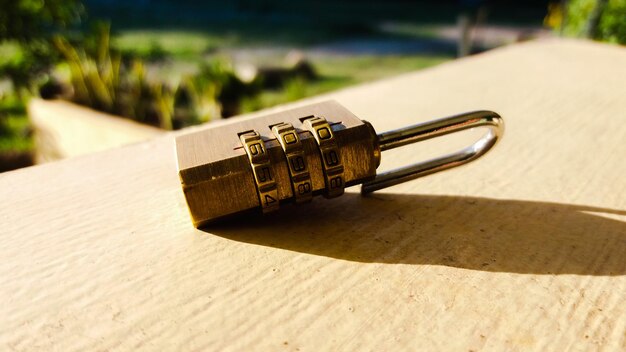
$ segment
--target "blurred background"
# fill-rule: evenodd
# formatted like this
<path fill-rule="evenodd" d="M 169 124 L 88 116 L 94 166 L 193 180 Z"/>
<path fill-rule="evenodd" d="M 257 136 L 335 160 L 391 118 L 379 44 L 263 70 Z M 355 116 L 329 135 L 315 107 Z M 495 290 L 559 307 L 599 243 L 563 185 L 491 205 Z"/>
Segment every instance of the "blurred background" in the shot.
<path fill-rule="evenodd" d="M 161 133 L 261 109 L 361 83 L 417 70 L 519 41 L 557 36 L 578 37 L 624 45 L 626 41 L 626 0 L 494 1 L 310 0 L 249 0 L 227 1 L 154 0 L 0 0 L 0 172 L 143 139 Z M 106 120 L 118 121 L 120 117 L 134 122 L 123 127 L 117 122 L 108 127 Z"/>

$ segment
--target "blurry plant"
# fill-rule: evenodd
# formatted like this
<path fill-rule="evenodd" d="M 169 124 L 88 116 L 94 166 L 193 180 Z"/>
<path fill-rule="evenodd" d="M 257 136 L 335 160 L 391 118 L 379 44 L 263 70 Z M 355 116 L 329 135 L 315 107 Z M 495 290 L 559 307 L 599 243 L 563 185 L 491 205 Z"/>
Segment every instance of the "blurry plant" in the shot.
<path fill-rule="evenodd" d="M 14 151 L 27 152 L 32 149 L 32 143 L 31 132 L 26 115 L 26 109 L 22 100 L 14 94 L 5 94 L 0 97 L 0 153 L 8 151 Z"/>
<path fill-rule="evenodd" d="M 216 99 L 217 94 L 230 82 L 229 72 L 224 69 L 205 70 L 203 74 L 192 77 L 184 78 L 176 90 L 163 83 L 149 80 L 144 63 L 138 59 L 123 60 L 120 53 L 111 49 L 110 25 L 100 23 L 93 35 L 87 37 L 82 46 L 73 45 L 66 38 L 59 36 L 55 37 L 54 42 L 69 68 L 71 85 L 73 93 L 71 99 L 75 102 L 99 110 L 133 119 L 140 122 L 157 126 L 164 129 L 175 129 L 211 120 L 220 116 L 220 107 Z"/>
<path fill-rule="evenodd" d="M 32 133 L 26 113 L 24 103 L 22 99 L 13 93 L 0 93 L 0 172 L 2 172 L 32 165 L 33 161 L 32 151 L 33 149 L 33 142 Z"/>
<path fill-rule="evenodd" d="M 127 73 L 125 76 L 126 81 L 125 94 L 120 94 L 117 99 L 119 110 L 113 113 L 133 119 L 140 122 L 148 123 L 147 120 L 150 109 L 151 88 L 147 80 L 145 66 L 143 62 L 138 60 L 133 60 L 126 69 Z M 117 88 L 121 91 L 121 86 Z"/>
<path fill-rule="evenodd" d="M 113 45 L 117 49 L 118 49 L 124 58 L 139 58 L 144 60 L 148 62 L 156 62 L 163 61 L 168 58 L 171 53 L 166 50 L 160 42 L 154 39 L 144 39 L 149 41 L 140 45 L 134 46 L 129 47 L 125 45 L 120 45 L 118 38 Z"/>
<path fill-rule="evenodd" d="M 215 85 L 217 99 L 220 103 L 222 108 L 222 115 L 226 117 L 235 115 L 239 113 L 241 103 L 244 99 L 258 94 L 261 88 L 260 82 L 256 81 L 250 82 L 244 82 L 236 75 L 232 66 L 226 60 L 216 60 L 212 62 L 201 66 L 198 74 L 198 78 L 206 82 L 210 82 Z"/>
<path fill-rule="evenodd" d="M 4 77 L 11 81 L 14 90 L 17 94 L 21 94 L 25 90 L 30 88 L 31 82 L 31 76 L 35 76 L 34 71 L 39 72 L 40 70 L 37 65 L 33 66 L 33 57 L 16 43 L 4 43 L 4 49 L 0 58 L 0 78 Z M 31 71 L 31 67 L 35 67 L 33 71 Z"/>
<path fill-rule="evenodd" d="M 92 48 L 88 45 L 78 48 L 72 45 L 66 38 L 59 36 L 54 37 L 54 43 L 56 47 L 63 56 L 68 64 L 71 76 L 71 84 L 73 88 L 73 100 L 80 104 L 90 106 L 96 109 L 115 113 L 120 107 L 115 105 L 120 101 L 116 98 L 120 89 L 120 82 L 121 58 L 119 54 L 112 53 L 109 46 L 110 39 L 108 25 L 102 25 L 96 34 L 97 44 Z"/>
<path fill-rule="evenodd" d="M 176 92 L 174 106 L 174 115 L 173 124 L 175 129 L 181 128 L 206 122 L 221 114 L 220 105 L 217 100 L 218 85 L 201 75 L 196 76 L 189 76 L 183 77 Z"/>
<path fill-rule="evenodd" d="M 160 43 L 157 41 L 152 41 L 148 50 L 146 59 L 153 61 L 157 61 L 162 60 L 167 57 L 167 53 Z"/>
<path fill-rule="evenodd" d="M 0 45 L 10 44 L 17 47 L 13 57 L 0 64 L 0 77 L 7 77 L 12 83 L 17 94 L 21 94 L 23 90 L 32 88 L 34 79 L 47 70 L 57 58 L 51 44 L 52 36 L 68 26 L 79 21 L 84 11 L 83 7 L 78 0 L 0 0 Z"/>
<path fill-rule="evenodd" d="M 291 80 L 286 83 L 284 91 L 287 101 L 293 101 L 301 99 L 307 96 L 307 82 L 302 78 L 298 77 Z"/>
<path fill-rule="evenodd" d="M 15 39 L 24 42 L 35 41 L 47 37 L 51 27 L 65 27 L 79 20 L 84 11 L 84 9 L 78 0 L 50 0 L 46 1 L 36 0 L 0 0 L 0 6 L 2 10 L 0 14 L 0 39 Z"/>
<path fill-rule="evenodd" d="M 263 109 L 269 107 L 294 101 L 298 100 L 311 95 L 310 87 L 305 79 L 301 77 L 297 77 L 287 81 L 281 89 L 270 91 L 265 91 L 258 95 L 247 97 L 242 100 L 241 105 L 241 112 L 251 112 Z"/>
<path fill-rule="evenodd" d="M 611 0 L 604 9 L 601 17 L 599 21 L 598 30 L 596 34 L 599 39 L 615 43 L 626 44 L 626 0 Z"/>
<path fill-rule="evenodd" d="M 288 55 L 286 61 L 290 67 L 266 67 L 258 69 L 254 82 L 256 86 L 264 89 L 258 94 L 245 96 L 241 103 L 241 112 L 250 112 L 277 105 L 298 100 L 319 92 L 311 88 L 310 82 L 321 79 L 313 64 L 308 60 L 300 52 L 293 52 Z"/>
<path fill-rule="evenodd" d="M 173 92 L 167 87 L 161 83 L 156 83 L 151 86 L 151 91 L 154 98 L 154 103 L 155 111 L 157 111 L 160 124 L 160 127 L 167 130 L 171 130 L 173 127 L 173 120 L 174 106 L 175 96 Z"/>
<path fill-rule="evenodd" d="M 559 31 L 566 36 L 585 37 L 597 40 L 623 44 L 626 44 L 626 0 L 570 0 L 560 4 L 553 3 L 549 5 L 548 14 L 545 20 L 545 24 Z"/>
<path fill-rule="evenodd" d="M 544 20 L 544 25 L 551 28 L 561 31 L 563 27 L 564 19 L 564 7 L 563 3 L 559 2 L 549 2 L 548 5 L 547 14 Z"/>

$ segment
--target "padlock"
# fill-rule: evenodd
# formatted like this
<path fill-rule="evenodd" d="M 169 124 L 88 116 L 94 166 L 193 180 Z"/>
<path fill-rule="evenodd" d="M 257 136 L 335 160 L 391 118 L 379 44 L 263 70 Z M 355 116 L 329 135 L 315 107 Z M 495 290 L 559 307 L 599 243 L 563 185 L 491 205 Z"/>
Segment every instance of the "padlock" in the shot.
<path fill-rule="evenodd" d="M 341 196 L 346 187 L 362 184 L 361 193 L 367 193 L 467 163 L 481 156 L 494 146 L 501 137 L 504 129 L 503 119 L 496 113 L 489 111 L 475 111 L 378 134 L 371 124 L 358 118 L 337 102 L 324 102 L 201 130 L 194 130 L 176 137 L 176 142 L 179 176 L 194 226 L 201 227 L 214 221 L 246 212 L 258 210 L 262 213 L 273 212 L 289 203 L 306 203 L 319 194 L 329 198 Z M 455 153 L 382 173 L 376 173 L 383 151 L 474 127 L 487 127 L 487 133 L 475 143 Z"/>

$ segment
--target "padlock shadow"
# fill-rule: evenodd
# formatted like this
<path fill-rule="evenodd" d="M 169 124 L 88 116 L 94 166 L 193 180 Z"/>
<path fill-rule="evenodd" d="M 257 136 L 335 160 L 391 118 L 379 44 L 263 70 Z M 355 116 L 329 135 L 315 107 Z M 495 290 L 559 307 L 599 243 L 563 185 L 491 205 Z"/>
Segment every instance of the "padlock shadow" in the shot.
<path fill-rule="evenodd" d="M 583 206 L 542 202 L 468 197 L 379 193 L 365 198 L 352 192 L 333 200 L 317 199 L 310 204 L 298 206 L 285 205 L 279 212 L 266 216 L 255 216 L 211 226 L 203 231 L 232 240 L 350 261 L 395 264 L 440 265 L 483 271 L 544 274 L 568 274 L 610 276 L 626 274 L 626 222 L 618 220 L 626 211 Z"/>

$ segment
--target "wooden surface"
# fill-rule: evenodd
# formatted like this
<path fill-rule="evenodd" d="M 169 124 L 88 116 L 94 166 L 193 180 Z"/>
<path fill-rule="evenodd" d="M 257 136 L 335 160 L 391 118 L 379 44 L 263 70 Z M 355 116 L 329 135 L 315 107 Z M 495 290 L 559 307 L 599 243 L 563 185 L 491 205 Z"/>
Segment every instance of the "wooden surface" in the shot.
<path fill-rule="evenodd" d="M 626 350 L 626 48 L 576 41 L 544 41 L 508 47 L 422 71 L 329 95 L 381 131 L 466 110 L 491 109 L 503 115 L 508 127 L 501 145 L 472 165 L 396 186 L 363 199 L 356 188 L 337 200 L 318 199 L 308 206 L 290 207 L 273 216 L 241 220 L 204 231 L 192 228 L 176 172 L 173 135 L 145 143 L 0 175 L 0 350 L 259 350 L 263 351 L 416 350 Z M 383 153 L 383 168 L 399 166 L 428 154 L 435 155 L 464 141 L 454 139 Z"/>
<path fill-rule="evenodd" d="M 33 99 L 29 102 L 28 111 L 30 120 L 35 132 L 36 150 L 36 159 L 38 163 L 47 162 L 87 154 L 133 143 L 142 142 L 160 135 L 165 134 L 163 130 L 133 121 L 97 111 L 65 101 Z"/>

